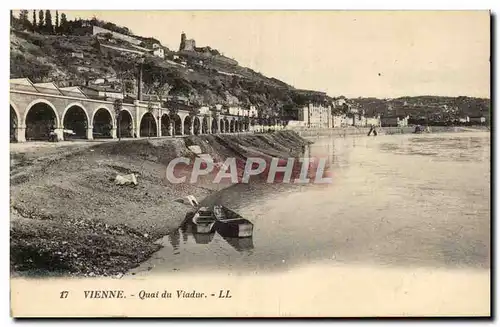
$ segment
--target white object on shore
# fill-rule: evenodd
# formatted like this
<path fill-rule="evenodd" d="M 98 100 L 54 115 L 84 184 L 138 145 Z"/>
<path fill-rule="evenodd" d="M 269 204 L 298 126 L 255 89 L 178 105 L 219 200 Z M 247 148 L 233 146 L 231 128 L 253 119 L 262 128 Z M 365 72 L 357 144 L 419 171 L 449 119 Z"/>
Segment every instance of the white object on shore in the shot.
<path fill-rule="evenodd" d="M 117 175 L 115 179 L 115 184 L 118 185 L 125 185 L 132 184 L 137 185 L 137 179 L 135 174 L 130 174 L 126 175 Z"/>
<path fill-rule="evenodd" d="M 197 154 L 201 154 L 202 152 L 200 146 L 196 145 L 191 145 L 193 146 L 188 146 L 188 149 L 194 153 Z"/>
<path fill-rule="evenodd" d="M 199 206 L 199 203 L 196 198 L 192 195 L 189 195 L 184 198 L 180 198 L 173 201 L 184 204 L 191 207 L 196 208 Z"/>

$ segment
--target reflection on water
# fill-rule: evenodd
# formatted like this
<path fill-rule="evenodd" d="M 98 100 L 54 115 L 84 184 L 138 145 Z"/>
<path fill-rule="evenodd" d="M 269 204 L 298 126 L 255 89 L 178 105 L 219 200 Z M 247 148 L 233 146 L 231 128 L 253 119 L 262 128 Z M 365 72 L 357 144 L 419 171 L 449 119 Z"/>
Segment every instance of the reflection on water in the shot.
<path fill-rule="evenodd" d="M 299 266 L 315 264 L 356 263 L 411 267 L 447 267 L 490 268 L 490 133 L 435 134 L 319 139 L 305 151 L 311 157 L 328 157 L 333 174 L 333 183 L 327 185 L 239 184 L 211 196 L 206 202 L 224 204 L 255 224 L 253 238 L 245 239 L 223 237 L 217 232 L 207 235 L 197 235 L 189 224 L 183 223 L 178 230 L 161 241 L 166 246 L 136 270 L 141 271 L 154 267 L 149 273 L 162 273 L 174 270 L 239 270 L 244 271 L 281 270 Z"/>
<path fill-rule="evenodd" d="M 216 224 L 214 229 L 207 233 L 198 231 L 197 228 L 192 219 L 193 213 L 188 213 L 186 217 L 179 227 L 171 233 L 165 237 L 171 245 L 174 255 L 177 255 L 181 253 L 181 248 L 190 244 L 197 244 L 206 245 L 211 243 L 214 239 L 223 240 L 238 252 L 245 252 L 253 249 L 253 236 L 245 237 L 234 237 L 224 229 L 224 226 L 218 226 L 225 224 L 219 223 Z M 182 245 L 180 242 L 182 234 Z"/>

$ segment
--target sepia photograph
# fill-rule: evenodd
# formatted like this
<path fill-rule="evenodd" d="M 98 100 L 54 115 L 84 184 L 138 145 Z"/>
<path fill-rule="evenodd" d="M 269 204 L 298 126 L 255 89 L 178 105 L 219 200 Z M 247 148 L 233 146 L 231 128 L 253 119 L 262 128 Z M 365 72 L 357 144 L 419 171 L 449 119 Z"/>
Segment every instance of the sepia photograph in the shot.
<path fill-rule="evenodd" d="M 348 10 L 117 10 L 10 9 L 9 58 L 10 152 L 10 305 L 12 317 L 329 317 L 334 318 L 413 317 L 491 317 L 491 246 L 491 44 L 492 13 L 487 10 L 402 10 L 390 11 Z"/>

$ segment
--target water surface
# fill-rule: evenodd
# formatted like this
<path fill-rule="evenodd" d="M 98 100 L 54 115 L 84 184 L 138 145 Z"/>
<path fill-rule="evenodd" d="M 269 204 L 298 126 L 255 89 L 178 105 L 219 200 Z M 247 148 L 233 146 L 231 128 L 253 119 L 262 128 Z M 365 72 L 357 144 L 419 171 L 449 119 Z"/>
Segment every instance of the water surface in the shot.
<path fill-rule="evenodd" d="M 372 266 L 487 269 L 490 264 L 490 133 L 451 133 L 438 134 L 316 139 L 306 153 L 312 157 L 328 157 L 334 182 L 327 185 L 236 185 L 214 195 L 211 199 L 233 209 L 255 224 L 252 239 L 223 238 L 217 232 L 210 235 L 196 235 L 186 224 L 159 241 L 165 246 L 135 270 L 134 274 L 159 274 L 182 271 L 201 271 L 247 273 L 258 271 L 281 272 L 294 268 L 318 265 L 359 264 Z"/>

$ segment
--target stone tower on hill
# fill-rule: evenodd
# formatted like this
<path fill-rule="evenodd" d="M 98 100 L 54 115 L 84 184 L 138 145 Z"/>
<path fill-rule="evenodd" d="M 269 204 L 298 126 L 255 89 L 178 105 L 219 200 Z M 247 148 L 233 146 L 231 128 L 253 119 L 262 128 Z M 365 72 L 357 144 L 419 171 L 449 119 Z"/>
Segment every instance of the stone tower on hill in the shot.
<path fill-rule="evenodd" d="M 185 47 L 186 35 L 183 31 L 181 35 L 181 40 L 179 50 L 180 51 L 184 50 Z"/>
<path fill-rule="evenodd" d="M 181 40 L 179 50 L 180 51 L 186 50 L 187 51 L 195 51 L 196 44 L 194 39 L 186 39 L 186 35 L 183 31 L 181 35 Z"/>

